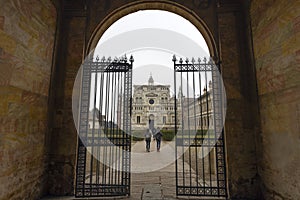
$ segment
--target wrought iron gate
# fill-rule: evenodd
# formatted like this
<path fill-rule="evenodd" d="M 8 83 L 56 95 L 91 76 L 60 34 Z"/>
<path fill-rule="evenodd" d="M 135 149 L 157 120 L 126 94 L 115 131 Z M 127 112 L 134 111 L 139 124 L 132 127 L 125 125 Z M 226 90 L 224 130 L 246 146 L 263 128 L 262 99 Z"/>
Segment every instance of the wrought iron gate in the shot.
<path fill-rule="evenodd" d="M 102 58 L 101 60 L 97 57 L 94 61 L 91 57 L 83 64 L 82 71 L 81 91 L 80 100 L 79 133 L 79 137 L 77 161 L 76 176 L 75 197 L 123 196 L 130 195 L 130 161 L 131 139 L 130 133 L 131 125 L 130 117 L 131 111 L 132 75 L 132 69 L 133 57 L 131 56 L 128 63 L 126 56 L 119 59 L 115 58 L 114 60 Z"/>
<path fill-rule="evenodd" d="M 225 112 L 225 104 L 224 91 L 222 82 L 218 67 L 210 60 L 203 59 L 198 61 L 185 59 L 185 63 L 180 57 L 179 63 L 174 55 L 173 59 L 174 65 L 174 76 L 175 98 L 175 113 L 176 149 L 176 194 L 186 196 L 196 196 L 227 197 L 226 176 L 225 154 L 223 126 L 223 115 Z"/>

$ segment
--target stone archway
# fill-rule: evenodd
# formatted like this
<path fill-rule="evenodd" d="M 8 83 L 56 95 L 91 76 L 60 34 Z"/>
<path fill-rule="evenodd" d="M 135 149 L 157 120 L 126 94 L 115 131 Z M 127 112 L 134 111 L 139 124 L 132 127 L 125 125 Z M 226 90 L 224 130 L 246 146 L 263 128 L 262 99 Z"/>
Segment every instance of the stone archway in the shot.
<path fill-rule="evenodd" d="M 203 36 L 209 49 L 211 57 L 218 57 L 219 53 L 218 52 L 217 44 L 214 38 L 212 31 L 208 27 L 204 21 L 194 12 L 186 7 L 178 3 L 172 1 L 164 0 L 160 1 L 142 1 L 132 2 L 118 8 L 114 10 L 110 13 L 97 25 L 88 41 L 85 52 L 85 56 L 86 55 L 93 50 L 94 50 L 97 44 L 101 37 L 108 28 L 115 22 L 119 19 L 129 14 L 142 10 L 162 10 L 177 14 L 183 17 L 192 23 L 199 31 Z"/>
<path fill-rule="evenodd" d="M 169 11 L 178 14 L 193 23 L 203 35 L 210 49 L 210 54 L 221 59 L 222 63 L 221 69 L 227 93 L 227 102 L 226 133 L 227 152 L 228 178 L 228 188 L 232 198 L 247 198 L 256 196 L 258 182 L 255 152 L 255 135 L 258 131 L 257 111 L 253 112 L 253 107 L 257 106 L 254 97 L 256 93 L 255 71 L 253 65 L 250 32 L 249 12 L 246 3 L 238 1 L 211 1 L 210 6 L 203 8 L 198 6 L 198 2 L 208 2 L 204 0 L 195 1 L 191 0 L 182 1 L 178 3 L 164 0 L 137 0 L 129 3 L 125 0 L 115 1 L 86 1 L 80 0 L 73 2 L 65 0 L 69 4 L 61 5 L 60 24 L 58 24 L 58 35 L 56 41 L 57 45 L 55 51 L 53 78 L 50 94 L 50 106 L 54 111 L 63 110 L 63 120 L 59 124 L 60 115 L 51 114 L 51 119 L 55 124 L 55 129 L 51 130 L 53 144 L 59 141 L 59 148 L 54 148 L 49 151 L 51 165 L 49 169 L 49 192 L 56 195 L 63 194 L 73 194 L 77 136 L 71 112 L 71 108 L 68 103 L 72 97 L 71 89 L 77 72 L 82 62 L 82 58 L 95 47 L 97 42 L 105 30 L 115 21 L 125 15 L 139 10 L 158 9 Z M 58 180 L 62 180 L 62 184 L 57 184 Z"/>
<path fill-rule="evenodd" d="M 96 46 L 99 40 L 103 34 L 109 27 L 111 25 L 116 21 L 126 15 L 140 10 L 158 9 L 175 13 L 187 19 L 194 24 L 204 37 L 208 46 L 211 56 L 217 58 L 218 53 L 216 43 L 211 32 L 208 28 L 204 21 L 200 19 L 197 15 L 187 8 L 183 6 L 173 2 L 167 1 L 163 1 L 159 3 L 148 2 L 138 3 L 131 3 L 117 9 L 112 12 L 103 19 L 94 30 L 93 34 L 91 36 L 87 45 L 85 53 L 87 54 L 93 50 Z M 149 128 L 154 129 L 154 117 L 149 116 Z"/>

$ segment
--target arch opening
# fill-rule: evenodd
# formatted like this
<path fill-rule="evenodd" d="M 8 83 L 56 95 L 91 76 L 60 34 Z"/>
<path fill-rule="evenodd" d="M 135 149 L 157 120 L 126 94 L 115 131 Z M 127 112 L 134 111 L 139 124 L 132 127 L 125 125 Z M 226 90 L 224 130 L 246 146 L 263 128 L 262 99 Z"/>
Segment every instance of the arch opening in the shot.
<path fill-rule="evenodd" d="M 114 114 L 120 123 L 106 120 L 105 125 L 114 124 L 103 128 L 116 129 L 120 128 L 119 124 L 129 122 L 122 120 L 122 115 L 118 116 L 124 109 L 128 114 L 127 105 L 122 105 L 122 101 L 130 102 L 125 98 L 132 97 L 131 108 L 134 113 L 130 113 L 132 123 L 126 133 L 143 140 L 145 129 L 150 129 L 154 138 L 159 130 L 164 131 L 164 135 L 170 135 L 164 140 L 173 142 L 162 144 L 162 153 L 167 152 L 174 157 L 163 155 L 163 162 L 154 162 L 148 159 L 141 161 L 140 148 L 134 149 L 138 140 L 130 151 L 132 162 L 131 169 L 136 173 L 152 172 L 164 168 L 180 158 L 183 164 L 180 169 L 184 171 L 185 163 L 184 155 L 189 156 L 190 175 L 199 169 L 197 161 L 201 161 L 203 172 L 216 177 L 216 167 L 210 163 L 216 161 L 213 154 L 217 151 L 213 147 L 197 149 L 191 154 L 191 150 L 183 145 L 180 153 L 178 153 L 178 145 L 174 148 L 178 126 L 182 129 L 181 134 L 185 136 L 187 129 L 191 137 L 197 137 L 200 128 L 200 137 L 205 140 L 204 135 L 211 135 L 210 130 L 214 123 L 205 122 L 206 130 L 203 130 L 202 113 L 197 117 L 194 109 L 194 116 L 189 114 L 186 122 L 183 116 L 185 112 L 189 113 L 191 107 L 190 100 L 200 105 L 205 101 L 206 111 L 206 119 L 210 117 L 212 106 L 212 91 L 210 87 L 214 68 L 205 68 L 204 72 L 198 59 L 199 71 L 199 80 L 195 81 L 195 71 L 189 71 L 184 75 L 176 73 L 176 57 L 188 58 L 184 61 L 188 65 L 189 61 L 194 64 L 194 58 L 206 57 L 205 63 L 209 61 L 209 57 L 216 57 L 217 53 L 214 41 L 209 31 L 203 22 L 186 9 L 176 4 L 181 9 L 174 9 L 175 3 L 168 2 L 159 4 L 134 4 L 121 10 L 115 11 L 99 24 L 90 40 L 88 47 L 88 52 L 95 47 L 94 55 L 107 56 L 117 56 L 112 62 L 119 62 L 119 58 L 124 59 L 124 55 L 133 54 L 135 59 L 133 79 L 129 78 L 129 87 L 125 85 L 126 80 L 121 79 L 116 75 L 109 81 L 110 75 L 105 75 L 103 80 L 107 85 L 114 84 L 113 80 L 122 80 L 115 87 L 121 87 L 121 93 L 114 93 L 114 96 L 108 97 L 100 95 L 103 100 L 97 100 L 97 94 L 109 93 L 112 89 L 108 86 L 98 91 L 97 73 L 105 73 L 109 71 L 98 71 L 91 78 L 91 82 L 95 84 L 91 88 L 92 97 L 90 104 L 95 106 L 89 109 L 95 109 L 96 104 L 108 104 L 104 108 L 98 107 L 97 112 L 104 113 L 107 119 L 112 119 Z M 158 16 L 174 20 L 173 23 L 160 21 L 160 26 L 154 26 L 158 23 L 146 24 Z M 213 196 L 213 188 L 219 187 L 217 178 L 213 181 L 210 177 L 210 191 Z M 127 95 L 123 96 L 121 84 L 125 84 L 123 89 L 129 91 Z M 180 110 L 182 117 L 179 124 L 176 111 Z M 226 196 L 226 190 L 218 188 L 222 196 Z M 193 193 L 192 188 L 194 183 L 189 184 L 191 197 Z M 194 117 L 194 121 L 190 123 L 189 115 Z M 191 19 L 194 23 L 184 18 L 180 14 Z M 113 114 L 106 112 L 113 107 Z M 181 188 L 180 183 L 175 186 L 177 190 Z M 115 98 L 110 105 L 109 98 Z M 188 129 L 183 128 L 184 124 L 188 124 Z M 190 124 L 194 126 L 194 130 L 190 130 Z M 138 21 L 132 21 L 125 21 L 131 18 Z M 93 167 L 89 173 L 93 176 Z M 147 5 L 150 7 L 138 7 L 142 5 Z M 147 82 L 149 73 L 151 81 Z M 180 84 L 176 85 L 176 81 L 180 80 Z M 195 158 L 191 163 L 191 155 Z M 196 177 L 196 182 L 202 180 Z M 209 182 L 203 181 L 204 186 Z M 150 163 L 159 163 L 154 166 Z M 175 95 L 179 97 L 178 103 Z M 222 181 L 225 183 L 226 175 Z M 133 93 L 131 97 L 131 89 L 133 89 Z M 202 154 L 199 158 L 197 153 Z M 89 179 L 93 182 L 93 177 Z"/>

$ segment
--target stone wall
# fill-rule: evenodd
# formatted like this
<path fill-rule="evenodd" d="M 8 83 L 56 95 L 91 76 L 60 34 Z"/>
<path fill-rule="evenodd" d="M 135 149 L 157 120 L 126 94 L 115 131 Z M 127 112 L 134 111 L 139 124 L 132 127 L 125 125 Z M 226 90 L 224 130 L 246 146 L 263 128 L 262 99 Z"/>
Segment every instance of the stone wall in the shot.
<path fill-rule="evenodd" d="M 300 199 L 300 140 L 299 134 L 300 132 L 300 2 L 297 0 L 285 1 L 256 0 L 251 3 L 251 19 L 253 35 L 254 54 L 256 64 L 257 84 L 258 88 L 262 130 L 258 146 L 260 146 L 259 150 L 260 158 L 259 173 L 262 178 L 262 186 L 265 199 Z"/>
<path fill-rule="evenodd" d="M 70 4 L 60 5 L 64 11 L 62 14 L 60 21 L 58 39 L 59 43 L 57 48 L 56 55 L 54 79 L 52 87 L 52 109 L 51 116 L 53 120 L 50 132 L 51 141 L 50 142 L 48 180 L 48 193 L 54 195 L 70 195 L 74 194 L 75 165 L 76 161 L 77 133 L 74 123 L 72 111 L 72 95 L 74 82 L 78 71 L 81 66 L 84 40 L 85 22 L 86 22 L 83 5 L 78 5 L 73 0 Z M 73 4 L 76 8 L 72 9 Z"/>
<path fill-rule="evenodd" d="M 0 4 L 0 97 L 0 199 L 35 199 L 43 194 L 45 177 L 45 141 L 47 129 L 47 102 L 52 62 L 52 53 L 55 30 L 56 11 L 50 0 L 37 1 L 33 0 L 29 1 L 12 0 L 10 1 L 1 1 Z"/>
<path fill-rule="evenodd" d="M 220 5 L 219 10 L 218 19 L 220 39 L 221 59 L 222 62 L 221 69 L 226 92 L 227 106 L 225 125 L 225 130 L 227 158 L 227 165 L 229 193 L 231 199 L 258 199 L 259 194 L 258 187 L 258 179 L 256 165 L 256 153 L 255 138 L 258 128 L 257 120 L 258 116 L 257 102 L 255 100 L 255 84 L 250 84 L 254 81 L 253 65 L 251 64 L 250 57 L 248 52 L 250 47 L 247 43 L 249 39 L 249 35 L 247 35 L 247 26 L 248 22 L 246 16 L 246 10 L 243 11 L 243 5 L 235 4 L 229 5 L 225 3 Z"/>
<path fill-rule="evenodd" d="M 118 17 L 140 9 L 162 9 L 181 14 L 186 17 L 193 19 L 192 14 L 198 15 L 208 26 L 215 40 L 221 55 L 222 71 L 228 99 L 228 106 L 225 131 L 226 136 L 228 173 L 229 193 L 233 199 L 257 199 L 258 193 L 257 186 L 258 180 L 256 164 L 255 136 L 258 129 L 258 114 L 256 98 L 255 77 L 250 54 L 249 37 L 247 30 L 248 21 L 245 16 L 243 4 L 239 1 L 224 1 L 218 6 L 214 0 L 209 8 L 201 8 L 196 1 L 189 0 L 185 1 L 174 1 L 190 10 L 190 15 L 168 1 L 144 1 L 140 0 L 132 1 L 127 0 L 117 1 L 102 0 L 98 1 L 91 1 L 85 6 L 83 1 L 79 0 L 73 1 L 67 0 L 63 6 L 63 17 L 60 32 L 60 42 L 57 54 L 56 64 L 55 83 L 53 118 L 54 124 L 51 134 L 52 141 L 51 145 L 49 178 L 49 193 L 58 195 L 69 194 L 73 193 L 77 135 L 72 117 L 71 101 L 72 89 L 76 74 L 82 61 L 84 51 L 88 51 L 89 45 L 93 46 L 90 42 L 96 28 L 107 16 L 106 25 L 111 23 Z M 108 14 L 117 9 L 121 10 L 114 17 Z M 133 6 L 126 9 L 119 8 L 129 3 Z M 169 2 L 167 6 L 161 2 Z M 97 30 L 104 29 L 104 26 Z"/>

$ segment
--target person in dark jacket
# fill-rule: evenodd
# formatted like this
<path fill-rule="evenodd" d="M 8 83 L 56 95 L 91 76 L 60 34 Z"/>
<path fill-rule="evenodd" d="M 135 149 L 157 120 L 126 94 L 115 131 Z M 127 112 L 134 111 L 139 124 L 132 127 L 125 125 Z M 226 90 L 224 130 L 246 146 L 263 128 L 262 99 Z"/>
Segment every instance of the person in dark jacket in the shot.
<path fill-rule="evenodd" d="M 156 129 L 155 140 L 156 138 L 157 148 L 157 152 L 161 151 L 160 150 L 162 135 L 162 134 L 159 127 Z"/>

